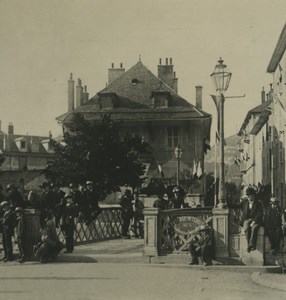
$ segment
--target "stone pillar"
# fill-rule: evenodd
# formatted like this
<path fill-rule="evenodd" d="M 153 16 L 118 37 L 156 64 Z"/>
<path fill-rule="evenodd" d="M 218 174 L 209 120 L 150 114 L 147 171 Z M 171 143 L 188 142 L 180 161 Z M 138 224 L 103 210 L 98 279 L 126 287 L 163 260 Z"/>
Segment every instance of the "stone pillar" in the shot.
<path fill-rule="evenodd" d="M 243 264 L 248 265 L 260 265 L 260 266 L 264 265 L 265 242 L 264 239 L 264 227 L 260 226 L 258 233 L 256 248 L 256 250 L 249 252 L 247 252 L 247 243 L 245 235 L 243 229 L 241 230 L 240 239 L 240 257 Z"/>
<path fill-rule="evenodd" d="M 34 209 L 25 209 L 24 212 L 24 249 L 27 260 L 31 260 L 35 259 L 33 252 L 33 246 L 39 242 L 40 240 L 40 213 L 38 210 Z"/>
<path fill-rule="evenodd" d="M 160 247 L 161 233 L 161 228 L 159 225 L 159 221 L 160 209 L 156 208 L 147 208 L 145 209 L 144 210 L 144 247 L 143 254 L 146 256 L 155 257 L 153 256 L 158 256 Z"/>
<path fill-rule="evenodd" d="M 229 238 L 228 225 L 229 211 L 228 209 L 218 208 L 214 208 L 213 211 L 213 225 L 214 235 L 215 253 L 215 257 L 218 258 L 228 258 L 229 256 Z"/>

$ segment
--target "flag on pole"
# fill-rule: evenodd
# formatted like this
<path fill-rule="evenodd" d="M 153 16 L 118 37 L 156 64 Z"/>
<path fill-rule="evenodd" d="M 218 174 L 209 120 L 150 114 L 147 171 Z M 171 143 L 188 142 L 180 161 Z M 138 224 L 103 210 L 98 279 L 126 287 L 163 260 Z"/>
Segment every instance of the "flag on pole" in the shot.
<path fill-rule="evenodd" d="M 193 175 L 194 179 L 197 179 L 197 165 L 195 160 L 194 159 L 193 168 Z"/>
<path fill-rule="evenodd" d="M 202 170 L 201 164 L 199 160 L 197 168 L 197 178 L 200 179 L 201 179 L 202 175 L 203 175 Z"/>
<path fill-rule="evenodd" d="M 162 168 L 162 167 L 157 160 L 158 171 L 160 174 L 162 178 L 164 178 L 164 174 Z"/>
<path fill-rule="evenodd" d="M 207 153 L 208 150 L 211 150 L 210 141 L 206 138 L 204 138 L 204 153 Z"/>
<path fill-rule="evenodd" d="M 217 130 L 216 133 L 216 142 L 220 142 L 219 132 Z M 224 146 L 226 146 L 227 145 L 225 139 L 224 140 Z"/>

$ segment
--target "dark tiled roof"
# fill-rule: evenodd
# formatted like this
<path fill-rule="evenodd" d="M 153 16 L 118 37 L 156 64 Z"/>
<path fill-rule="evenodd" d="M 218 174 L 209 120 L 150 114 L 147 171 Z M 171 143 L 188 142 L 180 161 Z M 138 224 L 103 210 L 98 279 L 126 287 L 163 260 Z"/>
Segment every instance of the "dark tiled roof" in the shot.
<path fill-rule="evenodd" d="M 271 73 L 275 72 L 276 69 L 286 49 L 286 22 L 283 28 L 279 38 L 277 44 L 273 53 L 269 64 L 267 70 L 267 72 Z"/>
<path fill-rule="evenodd" d="M 238 135 L 242 135 L 244 130 L 246 127 L 252 115 L 257 114 L 261 114 L 265 109 L 271 102 L 271 100 L 269 100 L 259 105 L 248 111 L 248 112 L 240 129 Z"/>
<path fill-rule="evenodd" d="M 61 122 L 67 122 L 71 121 L 73 112 L 79 112 L 83 113 L 86 119 L 99 119 L 101 114 L 105 112 L 112 112 L 112 117 L 115 119 L 127 120 L 150 119 L 174 119 L 197 118 L 211 117 L 210 115 L 202 110 L 197 108 L 180 96 L 170 87 L 168 85 L 158 78 L 140 62 L 139 62 L 89 100 L 87 103 L 70 112 L 64 114 L 56 118 Z M 154 91 L 161 93 L 168 92 L 169 105 L 165 108 L 153 108 L 152 95 Z M 112 108 L 100 108 L 100 95 L 104 95 L 115 98 L 116 105 Z M 132 84 L 132 80 L 137 79 L 138 83 L 136 84 Z"/>

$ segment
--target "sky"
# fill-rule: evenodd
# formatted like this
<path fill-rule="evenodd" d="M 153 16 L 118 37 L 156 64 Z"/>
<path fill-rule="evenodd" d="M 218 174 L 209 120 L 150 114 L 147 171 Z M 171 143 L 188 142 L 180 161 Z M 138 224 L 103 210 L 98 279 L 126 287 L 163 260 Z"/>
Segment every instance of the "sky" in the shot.
<path fill-rule="evenodd" d="M 117 0 L 0 0 L 0 109 L 1 130 L 7 132 L 8 123 L 13 122 L 15 134 L 47 135 L 50 130 L 54 136 L 58 136 L 62 131 L 55 118 L 67 111 L 67 81 L 71 71 L 76 79 L 81 78 L 91 97 L 106 86 L 107 78 L 107 70 L 113 62 L 117 68 L 121 62 L 127 70 L 137 63 L 140 55 L 143 64 L 156 75 L 159 59 L 172 58 L 178 80 L 179 94 L 195 105 L 195 85 L 203 85 L 203 110 L 213 115 L 212 143 L 214 139 L 214 129 L 216 125 L 216 109 L 210 95 L 216 93 L 210 76 L 218 59 L 222 57 L 233 75 L 226 96 L 237 96 L 245 94 L 245 98 L 231 98 L 226 100 L 225 109 L 225 136 L 237 133 L 246 115 L 248 110 L 260 104 L 262 86 L 268 92 L 272 77 L 266 70 L 286 19 L 286 0 Z"/>

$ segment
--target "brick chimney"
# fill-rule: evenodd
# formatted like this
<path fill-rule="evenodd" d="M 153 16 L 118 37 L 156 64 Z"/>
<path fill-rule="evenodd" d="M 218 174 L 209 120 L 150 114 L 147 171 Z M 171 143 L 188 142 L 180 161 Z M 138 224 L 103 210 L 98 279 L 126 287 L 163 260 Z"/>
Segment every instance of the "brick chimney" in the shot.
<path fill-rule="evenodd" d="M 176 76 L 176 72 L 174 72 L 173 75 L 173 89 L 177 94 L 178 92 L 178 78 Z"/>
<path fill-rule="evenodd" d="M 74 84 L 73 75 L 74 74 L 70 73 L 70 77 L 68 81 L 68 111 L 70 111 L 74 110 Z"/>
<path fill-rule="evenodd" d="M 112 63 L 111 66 L 112 67 L 108 69 L 108 84 L 109 84 L 114 81 L 118 78 L 123 74 L 124 74 L 125 70 L 125 68 L 123 68 L 123 64 L 121 63 L 120 62 L 120 67 L 118 68 L 114 68 L 114 63 Z"/>
<path fill-rule="evenodd" d="M 80 106 L 82 104 L 82 100 L 83 88 L 81 84 L 81 80 L 82 79 L 78 78 L 78 82 L 76 88 L 76 108 Z"/>
<path fill-rule="evenodd" d="M 87 103 L 88 102 L 89 94 L 87 91 L 87 86 L 84 86 L 83 97 L 83 104 Z"/>
<path fill-rule="evenodd" d="M 264 88 L 263 86 L 261 93 L 261 102 L 262 104 L 266 102 L 265 101 L 266 97 Z"/>
<path fill-rule="evenodd" d="M 198 109 L 202 109 L 202 86 L 198 86 L 194 87 L 196 88 L 196 106 Z"/>
<path fill-rule="evenodd" d="M 8 133 L 9 135 L 13 135 L 14 133 L 14 127 L 12 122 L 9 122 L 8 129 Z"/>
<path fill-rule="evenodd" d="M 161 57 L 159 60 L 158 71 L 158 78 L 165 82 L 166 84 L 172 88 L 173 88 L 173 71 L 172 58 L 170 58 L 170 65 L 167 57 L 165 65 L 160 64 L 162 63 Z"/>

